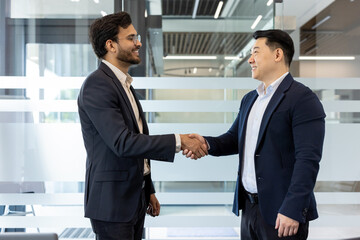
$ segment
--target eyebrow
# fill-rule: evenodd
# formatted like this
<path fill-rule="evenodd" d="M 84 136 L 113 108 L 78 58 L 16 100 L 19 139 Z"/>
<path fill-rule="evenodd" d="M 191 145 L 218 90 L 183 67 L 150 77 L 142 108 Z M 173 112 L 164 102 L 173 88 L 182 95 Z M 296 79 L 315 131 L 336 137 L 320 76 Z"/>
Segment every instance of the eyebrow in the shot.
<path fill-rule="evenodd" d="M 252 52 L 257 49 L 260 49 L 260 47 L 259 47 L 255 46 L 257 47 L 252 48 L 250 52 Z"/>

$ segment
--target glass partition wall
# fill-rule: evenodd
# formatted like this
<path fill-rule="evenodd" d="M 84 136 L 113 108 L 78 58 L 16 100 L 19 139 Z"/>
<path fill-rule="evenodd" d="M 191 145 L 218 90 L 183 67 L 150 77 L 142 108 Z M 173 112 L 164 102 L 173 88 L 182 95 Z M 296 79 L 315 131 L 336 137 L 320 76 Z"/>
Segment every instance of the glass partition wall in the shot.
<path fill-rule="evenodd" d="M 321 217 L 311 225 L 310 239 L 350 237 L 359 236 L 359 174 L 356 161 L 359 155 L 356 138 L 359 128 L 359 90 L 358 15 L 356 11 L 360 9 L 359 1 L 331 0 L 314 2 L 309 0 L 299 2 L 262 0 L 241 1 L 231 0 L 155 0 L 150 1 L 116 0 L 76 0 L 46 1 L 6 0 L 0 2 L 0 161 L 0 216 L 0 231 L 15 229 L 30 232 L 57 232 L 61 238 L 93 238 L 88 220 L 83 217 L 83 194 L 85 163 L 85 150 L 83 145 L 76 102 L 78 91 L 86 76 L 97 68 L 98 62 L 88 41 L 88 27 L 94 19 L 124 9 L 132 15 L 135 27 L 142 36 L 141 64 L 130 69 L 148 121 L 151 134 L 196 132 L 203 135 L 219 135 L 227 131 L 237 114 L 241 98 L 260 83 L 251 78 L 251 72 L 247 61 L 252 43 L 252 32 L 261 29 L 279 28 L 289 32 L 294 39 L 296 52 L 290 73 L 315 91 L 323 103 L 327 114 L 327 129 L 322 164 L 316 189 Z M 162 209 L 160 218 L 146 218 L 144 238 L 154 239 L 189 238 L 204 238 L 239 239 L 239 219 L 231 213 L 233 193 L 238 165 L 238 156 L 208 157 L 193 162 L 180 154 L 176 155 L 174 165 L 152 161 L 153 178 Z M 16 209 L 22 211 L 24 216 L 10 217 Z M 345 235 L 339 234 L 345 227 L 351 230 Z M 345 11 L 350 19 L 341 17 Z M 333 234 L 327 234 L 330 227 Z"/>

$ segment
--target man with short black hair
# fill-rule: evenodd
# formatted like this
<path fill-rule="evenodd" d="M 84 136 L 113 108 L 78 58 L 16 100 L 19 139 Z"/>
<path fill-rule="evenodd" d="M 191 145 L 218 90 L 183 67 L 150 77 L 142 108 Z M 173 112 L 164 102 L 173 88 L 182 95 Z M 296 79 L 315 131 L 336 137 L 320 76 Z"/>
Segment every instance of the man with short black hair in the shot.
<path fill-rule="evenodd" d="M 318 217 L 313 189 L 316 181 L 322 152 L 325 128 L 325 115 L 322 105 L 317 97 L 309 88 L 294 80 L 289 71 L 290 66 L 294 53 L 294 47 L 292 39 L 286 32 L 279 30 L 256 31 L 253 36 L 256 40 L 251 50 L 251 55 L 248 61 L 251 67 L 252 77 L 262 82 L 257 89 L 245 95 L 242 100 L 237 118 L 229 130 L 224 134 L 218 137 L 202 137 L 196 134 L 191 135 L 203 142 L 207 141 L 210 155 L 219 156 L 239 154 L 239 165 L 237 183 L 234 200 L 233 211 L 237 216 L 242 208 L 241 233 L 241 240 L 274 239 L 285 237 L 289 239 L 306 239 L 308 235 L 308 222 Z M 186 149 L 183 153 L 190 157 L 192 153 Z"/>

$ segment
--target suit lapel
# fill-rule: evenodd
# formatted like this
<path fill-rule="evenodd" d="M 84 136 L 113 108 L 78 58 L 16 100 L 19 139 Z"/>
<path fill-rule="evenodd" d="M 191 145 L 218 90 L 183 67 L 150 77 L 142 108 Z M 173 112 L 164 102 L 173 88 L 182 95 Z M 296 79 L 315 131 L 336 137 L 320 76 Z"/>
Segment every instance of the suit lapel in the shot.
<path fill-rule="evenodd" d="M 143 126 L 143 133 L 145 134 L 149 134 L 149 132 L 147 124 L 142 107 L 140 103 L 134 88 L 131 85 L 130 89 L 133 95 L 137 105 L 139 112 L 139 114 L 141 118 Z"/>
<path fill-rule="evenodd" d="M 265 132 L 265 130 L 274 111 L 280 103 L 284 97 L 286 92 L 290 86 L 293 81 L 294 81 L 290 73 L 284 78 L 284 79 L 279 86 L 272 97 L 264 113 L 260 127 L 259 132 L 256 148 L 257 149 L 258 148 L 261 141 Z"/>
<path fill-rule="evenodd" d="M 242 107 L 242 109 L 240 109 L 241 119 L 240 117 L 239 127 L 238 129 L 240 130 L 239 134 L 240 138 L 239 145 L 239 151 L 241 158 L 242 156 L 242 154 L 244 143 L 246 131 L 247 120 L 252 107 L 258 96 L 257 92 L 254 90 L 255 91 L 251 92 L 249 98 Z"/>
<path fill-rule="evenodd" d="M 132 106 L 123 86 L 122 86 L 120 81 L 115 75 L 111 69 L 103 63 L 101 63 L 99 67 L 101 69 L 109 76 L 117 87 L 119 91 L 121 96 L 125 102 L 129 112 L 130 112 L 133 121 L 134 121 L 137 131 L 140 132 L 137 122 Z M 136 99 L 134 92 L 133 91 L 134 97 Z M 137 102 L 138 104 L 138 101 Z M 139 104 L 138 105 L 139 107 Z"/>

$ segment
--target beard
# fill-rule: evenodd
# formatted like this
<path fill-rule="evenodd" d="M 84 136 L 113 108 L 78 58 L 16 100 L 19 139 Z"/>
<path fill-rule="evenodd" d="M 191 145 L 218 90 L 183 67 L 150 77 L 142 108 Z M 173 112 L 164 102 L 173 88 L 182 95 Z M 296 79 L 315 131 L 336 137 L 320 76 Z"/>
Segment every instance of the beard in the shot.
<path fill-rule="evenodd" d="M 139 56 L 135 56 L 133 55 L 133 51 L 128 51 L 121 49 L 119 49 L 119 52 L 117 56 L 117 59 L 123 62 L 125 62 L 131 64 L 139 64 L 141 62 L 141 58 Z M 137 51 L 140 48 L 136 48 Z"/>

